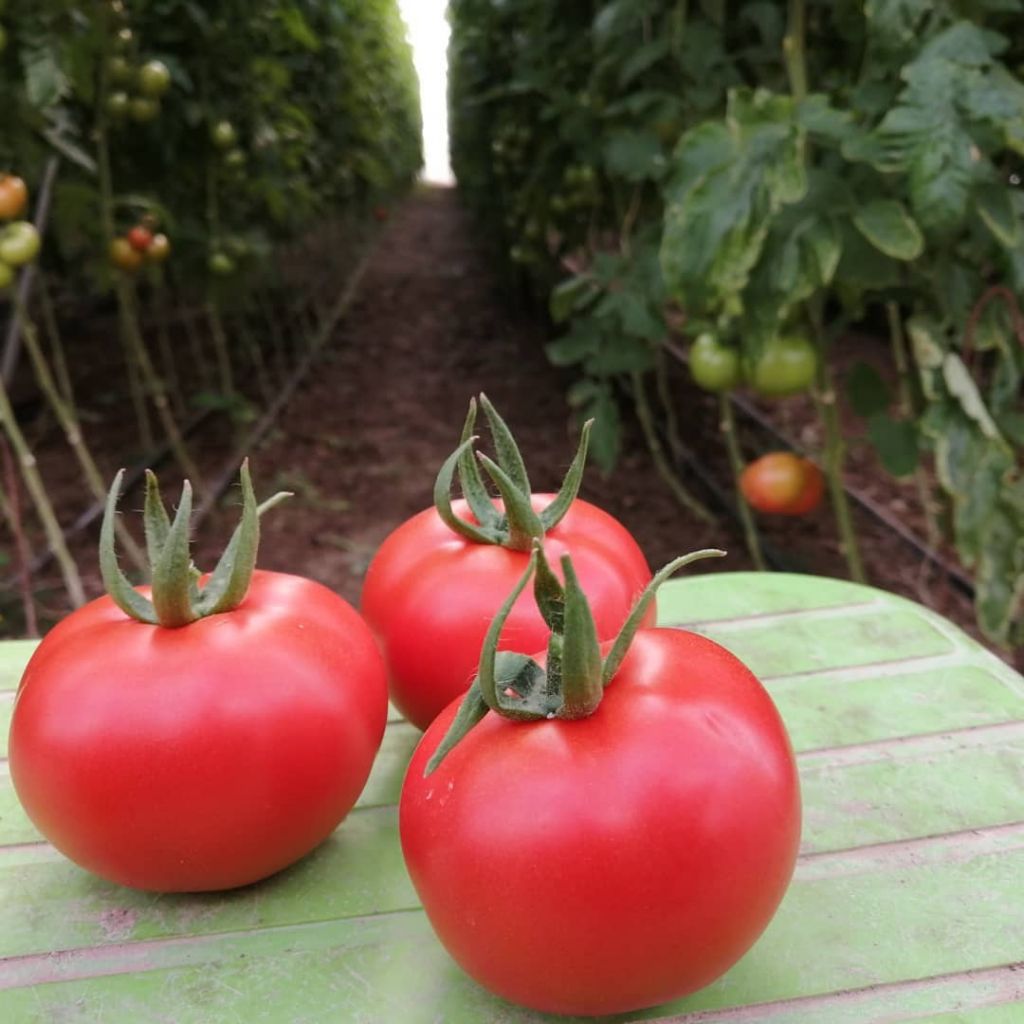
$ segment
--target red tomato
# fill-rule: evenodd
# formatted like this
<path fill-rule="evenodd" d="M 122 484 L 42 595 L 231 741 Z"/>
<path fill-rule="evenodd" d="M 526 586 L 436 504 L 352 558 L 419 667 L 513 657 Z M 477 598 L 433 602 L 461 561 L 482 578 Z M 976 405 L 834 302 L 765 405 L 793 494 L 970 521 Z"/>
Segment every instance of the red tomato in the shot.
<path fill-rule="evenodd" d="M 86 869 L 120 884 L 158 891 L 218 890 L 249 884 L 293 863 L 330 835 L 360 796 L 387 720 L 385 670 L 369 630 L 348 603 L 318 583 L 295 576 L 256 571 L 247 597 L 237 609 L 173 629 L 143 624 L 128 617 L 104 596 L 71 614 L 46 636 L 28 665 L 16 698 L 10 734 L 10 772 L 22 805 L 38 828 L 59 850 Z"/>
<path fill-rule="evenodd" d="M 524 571 L 530 554 L 495 545 L 475 543 L 452 533 L 432 507 L 406 521 L 384 541 L 367 571 L 361 599 L 361 611 L 380 641 L 389 670 L 391 699 L 405 717 L 419 728 L 424 729 L 453 699 L 466 691 L 476 672 L 485 634 L 493 617 Z M 545 534 L 544 551 L 555 566 L 563 553 L 571 554 L 583 588 L 590 600 L 600 640 L 611 639 L 617 632 L 652 575 L 638 543 L 617 520 L 592 504 L 576 499 L 563 520 Z M 545 644 L 549 632 L 530 593 L 519 598 L 501 635 L 500 649 L 533 650 Z M 532 495 L 533 509 L 541 510 L 555 498 L 553 494 Z M 465 500 L 452 502 L 457 516 L 471 519 Z M 656 610 L 652 607 L 645 622 L 653 623 Z"/>
<path fill-rule="evenodd" d="M 10 220 L 20 216 L 27 206 L 28 200 L 28 189 L 23 179 L 13 175 L 2 175 L 0 179 L 0 219 Z"/>
<path fill-rule="evenodd" d="M 768 694 L 748 669 L 724 648 L 701 636 L 675 629 L 640 630 L 595 713 L 583 719 L 516 722 L 488 712 L 425 779 L 423 770 L 459 708 L 456 701 L 430 726 L 412 758 L 400 798 L 400 835 L 406 863 L 431 924 L 454 959 L 479 982 L 505 998 L 547 1013 L 596 1015 L 631 1011 L 683 996 L 713 981 L 741 957 L 767 925 L 786 891 L 798 852 L 801 813 L 797 771 L 785 729 Z"/>
<path fill-rule="evenodd" d="M 740 477 L 740 489 L 747 503 L 761 513 L 795 516 L 808 514 L 818 506 L 824 493 L 824 481 L 821 472 L 815 464 L 790 452 L 773 452 L 765 455 L 746 466 Z"/>
<path fill-rule="evenodd" d="M 144 252 L 148 250 L 153 241 L 153 233 L 148 228 L 138 225 L 129 230 L 125 236 L 132 248 L 138 252 Z"/>

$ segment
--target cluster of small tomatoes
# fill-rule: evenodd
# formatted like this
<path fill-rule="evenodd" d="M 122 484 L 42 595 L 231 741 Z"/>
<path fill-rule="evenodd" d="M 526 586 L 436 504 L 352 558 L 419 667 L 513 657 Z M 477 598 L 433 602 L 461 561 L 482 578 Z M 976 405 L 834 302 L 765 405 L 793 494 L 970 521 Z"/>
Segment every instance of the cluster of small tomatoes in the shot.
<path fill-rule="evenodd" d="M 160 116 L 162 99 L 171 86 L 171 73 L 166 64 L 156 59 L 141 61 L 134 56 L 138 48 L 135 34 L 129 25 L 127 11 L 122 0 L 113 0 L 108 4 L 112 33 L 110 47 L 112 52 L 106 61 L 106 113 L 115 125 L 130 120 L 140 124 L 154 121 Z"/>
<path fill-rule="evenodd" d="M 0 266 L 0 290 L 11 285 L 18 269 L 34 260 L 40 251 L 41 243 L 40 236 L 33 223 L 19 219 L 28 207 L 28 189 L 23 179 L 15 175 L 6 174 L 0 177 Z"/>
<path fill-rule="evenodd" d="M 162 232 L 154 232 L 155 222 L 154 218 L 147 216 L 144 220 L 111 241 L 108 254 L 111 263 L 116 269 L 132 274 L 145 264 L 160 264 L 166 261 L 171 252 L 171 245 L 167 235 Z"/>
<path fill-rule="evenodd" d="M 810 339 L 799 333 L 780 334 L 768 341 L 754 360 L 748 364 L 737 347 L 725 344 L 706 332 L 699 336 L 690 347 L 689 366 L 692 379 L 705 390 L 722 394 L 744 385 L 763 397 L 778 398 L 805 392 L 813 386 L 818 370 L 818 353 Z M 789 516 L 805 516 L 818 507 L 824 494 L 824 479 L 820 469 L 810 460 L 785 450 L 766 454 L 746 466 L 740 476 L 740 491 L 748 504 L 760 513 Z"/>

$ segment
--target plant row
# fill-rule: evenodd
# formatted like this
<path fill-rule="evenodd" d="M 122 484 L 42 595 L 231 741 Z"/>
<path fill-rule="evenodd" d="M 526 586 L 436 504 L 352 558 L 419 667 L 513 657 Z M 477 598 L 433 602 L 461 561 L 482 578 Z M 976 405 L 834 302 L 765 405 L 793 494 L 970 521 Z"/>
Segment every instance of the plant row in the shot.
<path fill-rule="evenodd" d="M 320 332 L 375 218 L 384 218 L 390 198 L 409 187 L 420 164 L 420 115 L 411 53 L 395 0 L 316 2 L 291 0 L 200 5 L 182 0 L 21 0 L 0 6 L 3 40 L 0 73 L 0 298 L 17 326 L 6 344 L 0 414 L 6 438 L 17 452 L 38 525 L 60 562 L 70 600 L 81 603 L 82 586 L 10 394 L 18 354 L 77 457 L 93 501 L 101 503 L 105 488 L 83 425 L 97 396 L 74 391 L 92 362 L 110 366 L 123 399 L 123 459 L 136 459 L 167 444 L 180 468 L 203 486 L 189 438 L 189 424 L 205 410 L 219 410 L 241 425 L 270 405 Z M 74 335 L 107 332 L 104 316 L 113 308 L 115 321 L 108 350 L 88 356 Z M 18 510 L 6 499 L 1 508 L 15 538 L 25 530 Z"/>
<path fill-rule="evenodd" d="M 656 426 L 677 432 L 665 379 L 665 348 L 686 339 L 692 378 L 721 397 L 720 419 L 736 477 L 745 471 L 727 396 L 739 388 L 773 400 L 810 391 L 821 419 L 821 448 L 810 454 L 823 471 L 852 577 L 865 577 L 843 485 L 847 448 L 839 405 L 852 409 L 885 468 L 896 477 L 916 477 L 930 545 L 950 541 L 975 578 L 978 622 L 1000 645 L 1024 644 L 1024 419 L 1019 402 L 1024 366 L 1024 229 L 1024 193 L 1019 188 L 1024 159 L 1024 6 L 1017 0 L 867 2 L 610 0 L 549 5 L 537 0 L 455 0 L 452 9 L 452 157 L 458 180 L 509 263 L 566 329 L 547 349 L 553 362 L 579 369 L 568 399 L 586 416 L 599 416 L 595 455 L 612 465 L 619 441 L 617 398 L 624 380 L 657 455 Z M 876 333 L 883 371 L 861 362 L 836 382 L 842 346 L 854 326 Z M 818 486 L 812 473 L 800 485 L 795 469 L 782 483 L 796 494 Z M 742 502 L 748 542 L 759 560 L 756 523 Z M 663 408 L 652 410 L 651 379 Z"/>

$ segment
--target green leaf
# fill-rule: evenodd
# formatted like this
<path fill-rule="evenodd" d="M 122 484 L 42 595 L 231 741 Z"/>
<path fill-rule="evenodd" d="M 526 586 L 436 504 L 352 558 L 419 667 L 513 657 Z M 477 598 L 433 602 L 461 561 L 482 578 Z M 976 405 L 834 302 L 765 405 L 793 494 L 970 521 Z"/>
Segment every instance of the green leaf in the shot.
<path fill-rule="evenodd" d="M 899 477 L 912 474 L 917 468 L 919 455 L 918 448 L 918 434 L 914 424 L 908 421 L 892 419 L 883 413 L 877 413 L 868 420 L 868 436 L 886 470 L 894 476 Z"/>
<path fill-rule="evenodd" d="M 68 81 L 61 67 L 57 56 L 46 40 L 41 40 L 22 48 L 22 65 L 25 78 L 25 87 L 28 100 L 32 106 L 41 109 L 54 105 L 68 93 Z"/>
<path fill-rule="evenodd" d="M 876 369 L 868 363 L 859 360 L 846 374 L 846 394 L 851 407 L 859 417 L 868 418 L 885 411 L 892 402 L 888 387 Z"/>
<path fill-rule="evenodd" d="M 853 222 L 858 231 L 879 251 L 895 259 L 909 261 L 917 259 L 924 250 L 924 240 L 919 228 L 902 203 L 889 199 L 880 199 L 868 203 L 854 214 Z"/>
<path fill-rule="evenodd" d="M 945 355 L 942 370 L 946 386 L 953 397 L 957 399 L 965 414 L 978 425 L 985 436 L 994 441 L 1004 441 L 979 392 L 976 384 L 962 360 L 956 353 L 950 352 Z"/>
<path fill-rule="evenodd" d="M 553 289 L 549 298 L 549 308 L 551 317 L 555 323 L 561 323 L 565 321 L 576 311 L 586 306 L 599 292 L 597 287 L 591 279 L 582 275 L 567 279 L 559 284 Z"/>
<path fill-rule="evenodd" d="M 573 324 L 568 334 L 545 345 L 545 352 L 550 362 L 556 366 L 566 366 L 581 362 L 597 351 L 601 344 L 601 333 L 591 322 L 579 321 Z"/>
<path fill-rule="evenodd" d="M 651 131 L 626 129 L 614 132 L 607 139 L 604 149 L 605 164 L 610 174 L 636 182 L 656 176 L 662 168 L 663 155 L 660 139 Z"/>
<path fill-rule="evenodd" d="M 671 39 L 666 36 L 639 47 L 621 66 L 618 79 L 620 88 L 626 87 L 636 78 L 670 53 Z"/>
<path fill-rule="evenodd" d="M 962 224 L 968 212 L 974 167 L 972 156 L 973 144 L 969 135 L 957 129 L 956 124 L 948 123 L 931 133 L 928 143 L 919 147 L 910 161 L 909 192 L 912 209 L 918 221 L 924 229 L 942 235 L 949 235 Z"/>
<path fill-rule="evenodd" d="M 979 187 L 975 192 L 974 200 L 976 211 L 996 240 L 1007 249 L 1015 249 L 1021 241 L 1020 220 L 1014 208 L 1010 189 L 1000 184 L 987 184 Z"/>

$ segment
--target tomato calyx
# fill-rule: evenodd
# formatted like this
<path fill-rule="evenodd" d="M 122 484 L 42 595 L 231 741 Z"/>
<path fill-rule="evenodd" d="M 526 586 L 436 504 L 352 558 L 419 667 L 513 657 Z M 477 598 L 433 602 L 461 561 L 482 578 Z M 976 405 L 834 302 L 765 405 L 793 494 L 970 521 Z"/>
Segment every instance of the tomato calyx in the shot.
<path fill-rule="evenodd" d="M 241 520 L 210 577 L 201 589 L 198 582 L 202 575 L 190 557 L 189 534 L 192 505 L 192 489 L 189 481 L 185 480 L 175 518 L 171 520 L 163 503 L 155 474 L 147 470 L 144 515 L 144 531 L 152 574 L 151 598 L 147 598 L 133 587 L 117 564 L 114 526 L 124 470 L 118 472 L 108 494 L 100 536 L 99 557 L 102 579 L 110 597 L 125 614 L 141 622 L 168 628 L 180 628 L 207 616 L 232 611 L 245 599 L 255 568 L 260 535 L 259 520 L 262 514 L 291 495 L 282 491 L 258 505 L 246 459 L 242 464 L 240 474 L 243 503 Z"/>
<path fill-rule="evenodd" d="M 442 465 L 435 482 L 434 502 L 440 517 L 450 529 L 467 539 L 477 543 L 498 545 L 513 550 L 526 552 L 564 517 L 578 494 L 586 459 L 592 420 L 584 424 L 578 449 L 556 497 L 539 513 L 532 508 L 530 483 L 520 451 L 509 428 L 485 395 L 480 394 L 480 404 L 488 420 L 497 456 L 496 462 L 484 454 L 473 451 L 477 436 L 473 434 L 477 413 L 477 400 L 471 399 L 459 446 Z M 456 475 L 476 523 L 458 517 L 452 508 L 451 489 Z M 493 482 L 503 500 L 504 512 L 499 511 L 488 491 L 481 472 L 481 465 Z"/>
<path fill-rule="evenodd" d="M 603 659 L 592 613 L 568 555 L 562 556 L 563 586 L 549 566 L 540 541 L 535 539 L 526 570 L 492 621 L 483 645 L 478 671 L 448 730 L 424 769 L 424 777 L 432 773 L 446 756 L 489 711 L 523 722 L 553 719 L 578 720 L 592 715 L 600 704 L 605 689 L 619 669 L 661 583 L 683 567 L 702 558 L 725 556 L 724 550 L 704 549 L 676 558 L 661 569 L 645 587 Z M 508 614 L 532 577 L 535 600 L 550 633 L 544 667 L 523 653 L 496 650 Z"/>

